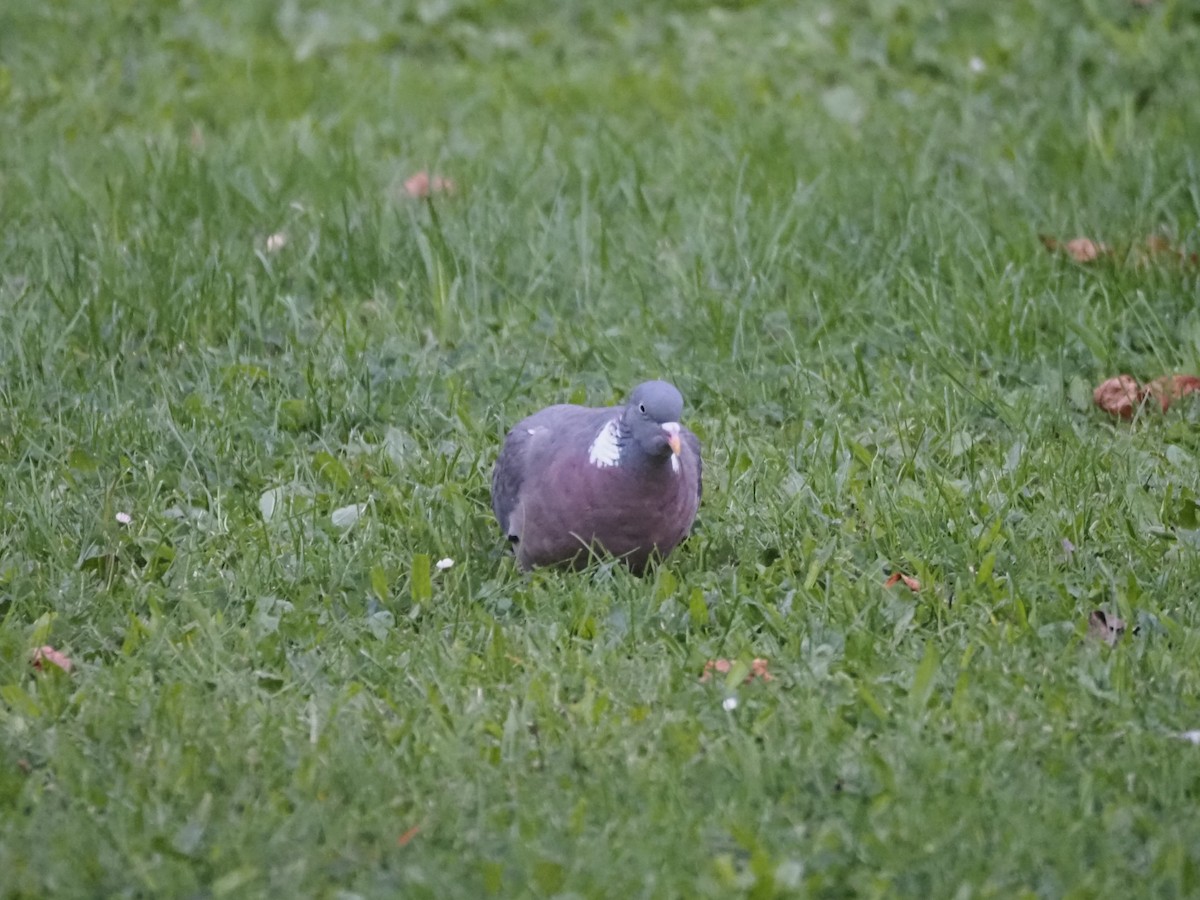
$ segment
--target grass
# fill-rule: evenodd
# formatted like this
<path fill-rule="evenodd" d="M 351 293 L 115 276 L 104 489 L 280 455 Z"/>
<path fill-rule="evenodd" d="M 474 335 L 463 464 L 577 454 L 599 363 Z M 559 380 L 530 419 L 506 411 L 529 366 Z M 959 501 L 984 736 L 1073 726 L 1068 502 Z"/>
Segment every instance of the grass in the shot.
<path fill-rule="evenodd" d="M 1159 231 L 1190 251 L 1200 250 L 1200 16 L 1190 3 L 875 0 L 848 4 L 698 3 L 151 3 L 14 0 L 0 12 L 0 495 L 0 896 L 261 896 L 1193 896 L 1200 890 L 1197 749 L 1177 736 L 1200 725 L 1199 409 L 1193 404 L 1115 424 L 1090 406 L 1090 388 L 1108 375 L 1200 371 L 1200 274 L 1186 265 L 1075 264 L 1043 250 L 1038 233 L 1128 244 Z M 507 424 L 551 401 L 613 402 L 646 376 L 675 379 L 706 450 L 706 494 L 696 535 L 643 580 L 607 564 L 581 575 L 514 572 L 488 511 L 489 470 Z M 774 682 L 698 681 L 706 660 L 768 658 Z M 1112 649 L 1084 637 L 1094 608 L 1125 617 L 1132 631 Z M 413 202 L 401 187 L 420 168 L 454 178 L 456 194 Z M 71 655 L 75 672 L 34 671 L 29 654 L 46 643 Z M 920 593 L 881 586 L 892 569 L 919 577 Z"/>

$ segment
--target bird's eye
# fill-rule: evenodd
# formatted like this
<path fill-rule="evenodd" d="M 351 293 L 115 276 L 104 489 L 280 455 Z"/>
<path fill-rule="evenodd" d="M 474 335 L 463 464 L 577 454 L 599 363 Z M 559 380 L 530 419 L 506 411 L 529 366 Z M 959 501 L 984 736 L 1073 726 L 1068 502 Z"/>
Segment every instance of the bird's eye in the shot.
<path fill-rule="evenodd" d="M 638 408 L 640 413 L 645 414 L 646 410 L 645 404 L 641 403 Z"/>

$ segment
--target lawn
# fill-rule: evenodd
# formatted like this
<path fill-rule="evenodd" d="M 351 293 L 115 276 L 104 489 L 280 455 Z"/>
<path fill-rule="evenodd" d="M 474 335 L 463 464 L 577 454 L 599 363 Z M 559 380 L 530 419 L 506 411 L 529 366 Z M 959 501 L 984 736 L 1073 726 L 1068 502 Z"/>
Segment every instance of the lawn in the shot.
<path fill-rule="evenodd" d="M 1095 407 L 1091 390 L 1107 377 L 1200 371 L 1200 7 L 1186 0 L 749 2 L 262 0 L 6 0 L 0 25 L 0 897 L 1180 897 L 1200 894 L 1200 691 L 1200 401 L 1142 405 L 1128 422 Z M 489 511 L 489 473 L 507 426 L 550 402 L 616 403 L 640 380 L 675 381 L 705 450 L 705 496 L 695 534 L 643 579 L 609 563 L 578 574 L 516 572 Z M 1046 248 L 1039 236 L 1105 243 L 1091 263 Z M 1115 645 L 1088 636 L 1093 610 L 1127 623 Z M 422 198 L 405 188 L 419 171 L 454 182 Z M 67 655 L 71 672 L 32 656 L 43 645 Z M 721 658 L 733 669 L 701 681 L 707 662 Z"/>

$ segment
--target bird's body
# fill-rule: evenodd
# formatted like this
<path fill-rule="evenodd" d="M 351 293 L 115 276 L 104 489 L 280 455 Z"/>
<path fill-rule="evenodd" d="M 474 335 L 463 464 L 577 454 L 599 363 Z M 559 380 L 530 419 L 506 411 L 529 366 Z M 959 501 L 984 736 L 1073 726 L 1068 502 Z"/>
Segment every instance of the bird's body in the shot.
<path fill-rule="evenodd" d="M 701 499 L 701 465 L 699 440 L 678 423 L 683 401 L 675 387 L 664 382 L 648 382 L 636 388 L 625 407 L 593 408 L 569 405 L 550 406 L 520 421 L 508 434 L 494 470 L 492 507 L 505 534 L 513 543 L 521 568 L 554 565 L 584 566 L 597 551 L 623 559 L 635 573 L 643 571 L 651 556 L 665 557 L 689 533 Z"/>

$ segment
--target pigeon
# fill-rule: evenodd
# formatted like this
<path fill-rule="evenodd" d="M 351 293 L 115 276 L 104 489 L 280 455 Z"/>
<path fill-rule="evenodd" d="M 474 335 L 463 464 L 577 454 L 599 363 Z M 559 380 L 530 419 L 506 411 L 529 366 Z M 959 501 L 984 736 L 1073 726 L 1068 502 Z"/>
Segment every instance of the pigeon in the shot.
<path fill-rule="evenodd" d="M 566 404 L 550 406 L 520 421 L 508 434 L 493 470 L 492 508 L 505 536 L 514 546 L 518 565 L 524 570 L 542 566 L 584 567 L 599 553 L 619 558 L 636 574 L 642 574 L 651 558 L 664 558 L 688 535 L 700 505 L 702 465 L 699 439 L 679 423 L 684 400 L 675 386 L 663 381 L 648 381 L 636 387 L 624 407 L 592 408 Z"/>

